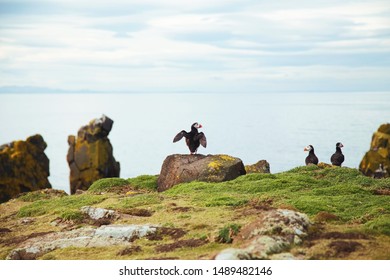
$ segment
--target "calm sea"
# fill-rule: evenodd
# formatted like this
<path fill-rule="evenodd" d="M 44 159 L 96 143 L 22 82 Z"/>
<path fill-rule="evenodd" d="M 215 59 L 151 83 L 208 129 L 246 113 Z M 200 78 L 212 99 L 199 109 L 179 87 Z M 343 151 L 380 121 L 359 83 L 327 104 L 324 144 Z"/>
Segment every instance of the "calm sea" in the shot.
<path fill-rule="evenodd" d="M 68 147 L 67 138 L 70 134 L 76 135 L 79 128 L 93 119 L 105 114 L 114 120 L 114 125 L 109 137 L 114 149 L 114 156 L 121 165 L 121 178 L 127 178 L 145 174 L 158 174 L 165 156 L 175 153 L 189 153 L 184 141 L 172 143 L 173 138 L 182 128 L 188 131 L 193 122 L 201 123 L 208 142 L 208 148 L 199 148 L 198 152 L 205 154 L 227 154 L 241 158 L 245 164 L 252 164 L 264 158 L 270 163 L 272 173 L 284 171 L 304 164 L 306 153 L 302 151 L 305 146 L 312 144 L 320 161 L 328 162 L 337 142 L 344 143 L 345 166 L 357 167 L 370 144 L 372 133 L 383 123 L 390 122 L 390 92 L 383 93 L 283 93 L 261 94 L 0 94 L 0 145 L 16 140 L 25 139 L 29 136 L 38 133 L 43 136 L 48 145 L 46 152 L 50 160 L 50 181 L 53 187 L 69 192 L 69 170 L 66 160 Z"/>

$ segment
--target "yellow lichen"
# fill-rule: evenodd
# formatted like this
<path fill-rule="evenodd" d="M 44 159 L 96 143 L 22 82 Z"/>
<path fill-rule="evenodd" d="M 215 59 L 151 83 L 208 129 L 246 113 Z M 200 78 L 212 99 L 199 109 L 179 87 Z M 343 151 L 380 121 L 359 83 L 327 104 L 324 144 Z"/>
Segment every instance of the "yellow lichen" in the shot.
<path fill-rule="evenodd" d="M 234 157 L 227 155 L 219 155 L 219 158 L 225 161 L 233 161 L 236 159 Z"/>
<path fill-rule="evenodd" d="M 212 169 L 219 170 L 221 168 L 222 164 L 220 162 L 216 161 L 211 161 L 208 165 L 208 167 Z"/>

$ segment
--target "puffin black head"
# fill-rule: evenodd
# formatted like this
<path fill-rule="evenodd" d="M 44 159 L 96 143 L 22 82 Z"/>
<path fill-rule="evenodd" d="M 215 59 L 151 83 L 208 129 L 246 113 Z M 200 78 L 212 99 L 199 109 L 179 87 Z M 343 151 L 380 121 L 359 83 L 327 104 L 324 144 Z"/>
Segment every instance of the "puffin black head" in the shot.
<path fill-rule="evenodd" d="M 191 128 L 196 128 L 197 129 L 202 128 L 202 125 L 196 122 L 193 124 L 192 124 Z"/>
<path fill-rule="evenodd" d="M 336 142 L 336 148 L 340 148 L 344 147 L 342 143 L 338 142 L 337 144 Z"/>
<path fill-rule="evenodd" d="M 303 149 L 305 150 L 303 151 L 309 151 L 309 152 L 313 150 L 315 148 L 311 145 L 309 145 Z"/>

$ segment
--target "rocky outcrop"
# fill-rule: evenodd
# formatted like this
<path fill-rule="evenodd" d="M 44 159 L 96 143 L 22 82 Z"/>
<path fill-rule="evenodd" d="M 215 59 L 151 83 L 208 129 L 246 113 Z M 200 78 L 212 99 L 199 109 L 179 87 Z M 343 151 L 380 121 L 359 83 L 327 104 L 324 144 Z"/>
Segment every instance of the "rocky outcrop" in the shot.
<path fill-rule="evenodd" d="M 49 160 L 44 151 L 47 146 L 42 136 L 37 134 L 26 139 L 26 141 L 15 141 L 11 143 L 0 146 L 0 203 L 8 200 L 16 196 L 21 193 L 43 189 L 52 187 L 48 179 L 49 175 Z"/>
<path fill-rule="evenodd" d="M 164 161 L 158 180 L 158 191 L 164 191 L 175 185 L 182 183 L 194 181 L 217 182 L 232 180 L 241 175 L 245 175 L 246 173 L 244 165 L 240 159 L 226 155 L 207 155 L 207 156 L 198 154 L 194 155 L 182 155 L 176 154 L 168 156 Z"/>
<path fill-rule="evenodd" d="M 157 231 L 158 227 L 153 225 L 104 225 L 97 228 L 89 227 L 85 227 L 67 231 L 54 232 L 26 240 L 20 247 L 11 251 L 7 257 L 10 260 L 19 260 L 36 259 L 43 255 L 59 248 L 76 247 L 82 248 L 89 247 L 102 247 L 118 245 L 126 246 L 131 242 L 139 238 L 145 237 L 154 233 Z"/>
<path fill-rule="evenodd" d="M 245 168 L 247 174 L 252 173 L 270 173 L 270 164 L 265 160 L 261 160 L 256 163 L 251 165 L 246 165 Z"/>
<path fill-rule="evenodd" d="M 390 173 L 390 123 L 382 124 L 374 134 L 373 133 L 370 149 L 365 155 L 362 160 L 359 166 L 360 171 L 367 176 L 376 177 L 388 177 Z"/>
<path fill-rule="evenodd" d="M 242 228 L 236 238 L 234 238 L 233 245 L 239 248 L 229 248 L 224 250 L 217 255 L 214 259 L 265 259 L 294 258 L 292 255 L 284 253 L 293 245 L 299 245 L 307 234 L 310 223 L 307 215 L 290 210 L 282 209 L 272 209 L 261 214 L 257 220 Z M 283 256 L 279 255 L 284 252 Z"/>
<path fill-rule="evenodd" d="M 119 162 L 116 161 L 113 155 L 113 148 L 107 136 L 112 128 L 113 120 L 104 115 L 99 119 L 94 119 L 87 125 L 80 128 L 78 132 L 77 138 L 71 134 L 68 138 L 69 150 L 68 149 L 67 159 L 70 169 L 70 183 L 71 193 L 73 194 L 78 190 L 86 190 L 95 181 L 102 178 L 119 177 L 120 169 Z"/>

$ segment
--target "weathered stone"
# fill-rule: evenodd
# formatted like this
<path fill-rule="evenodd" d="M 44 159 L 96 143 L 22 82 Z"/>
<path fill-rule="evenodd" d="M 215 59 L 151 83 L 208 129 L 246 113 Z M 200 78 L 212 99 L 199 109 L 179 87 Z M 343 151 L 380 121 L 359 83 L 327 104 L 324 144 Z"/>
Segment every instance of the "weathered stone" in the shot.
<path fill-rule="evenodd" d="M 85 206 L 81 208 L 81 212 L 87 214 L 91 219 L 96 220 L 103 219 L 105 218 L 110 219 L 115 218 L 116 214 L 114 210 L 110 210 L 102 208 L 97 208 L 89 206 Z"/>
<path fill-rule="evenodd" d="M 265 160 L 261 160 L 256 163 L 252 165 L 246 165 L 245 168 L 247 174 L 252 173 L 270 173 L 270 164 Z"/>
<path fill-rule="evenodd" d="M 271 260 L 295 260 L 299 259 L 290 253 L 281 253 L 279 254 L 275 254 L 270 257 Z"/>
<path fill-rule="evenodd" d="M 131 241 L 135 239 L 141 238 L 156 232 L 157 228 L 156 226 L 146 225 L 129 225 L 125 226 L 121 225 L 109 225 L 107 226 L 102 226 L 95 231 L 95 237 L 107 238 L 111 238 L 126 241 Z"/>
<path fill-rule="evenodd" d="M 215 258 L 220 259 L 271 259 L 273 255 L 282 253 L 288 250 L 291 246 L 300 244 L 307 235 L 308 228 L 310 224 L 308 217 L 304 214 L 290 210 L 280 209 L 272 209 L 261 214 L 257 220 L 243 227 L 233 241 L 233 245 L 240 247 L 229 250 L 225 250 L 218 254 Z M 288 259 L 295 257 L 288 255 Z"/>
<path fill-rule="evenodd" d="M 382 124 L 374 134 L 373 133 L 370 149 L 365 155 L 362 160 L 359 166 L 360 171 L 367 176 L 373 177 L 377 178 L 388 177 L 390 173 L 390 123 Z M 380 176 L 377 175 L 380 169 Z"/>
<path fill-rule="evenodd" d="M 251 241 L 245 249 L 248 253 L 250 255 L 250 259 L 269 259 L 269 255 L 280 253 L 289 248 L 291 244 L 286 238 L 278 236 L 273 236 L 261 235 L 251 240 Z"/>
<path fill-rule="evenodd" d="M 216 260 L 250 260 L 251 258 L 249 254 L 246 250 L 231 248 L 227 248 L 219 253 L 213 258 Z"/>
<path fill-rule="evenodd" d="M 67 159 L 70 170 L 70 179 L 71 193 L 73 194 L 79 189 L 86 190 L 95 181 L 102 178 L 119 177 L 120 169 L 119 163 L 114 159 L 112 145 L 107 137 L 112 128 L 113 122 L 111 119 L 103 115 L 101 118 L 90 121 L 89 125 L 84 126 L 79 129 L 77 138 L 71 134 L 68 138 L 69 150 L 68 149 Z"/>
<path fill-rule="evenodd" d="M 257 220 L 243 227 L 238 235 L 235 240 L 235 242 L 244 242 L 260 235 L 275 235 L 282 236 L 288 238 L 293 242 L 294 236 L 305 237 L 307 234 L 307 230 L 310 224 L 309 220 L 306 214 L 301 213 L 290 210 L 284 209 L 274 209 L 272 210 L 263 212 Z"/>
<path fill-rule="evenodd" d="M 44 152 L 47 146 L 41 135 L 35 135 L 26 139 L 26 141 L 17 141 L 1 146 L 0 153 L 0 203 L 15 197 L 20 193 L 43 189 L 52 187 L 48 180 L 49 174 L 49 160 Z"/>
<path fill-rule="evenodd" d="M 207 156 L 198 154 L 196 155 L 180 155 L 176 154 L 168 156 L 164 161 L 158 180 L 158 191 L 164 191 L 175 185 L 182 183 L 194 181 L 217 182 L 232 180 L 241 175 L 245 175 L 246 173 L 245 168 L 241 160 L 227 155 L 207 155 Z"/>
<path fill-rule="evenodd" d="M 96 229 L 92 227 L 84 227 L 69 231 L 64 231 L 51 233 L 41 236 L 29 239 L 22 243 L 19 248 L 12 250 L 6 258 L 10 260 L 35 259 L 47 253 L 60 248 L 75 247 L 102 247 L 116 245 L 126 246 L 133 240 L 155 233 L 158 227 L 153 225 L 113 225 L 109 226 L 102 226 Z"/>

